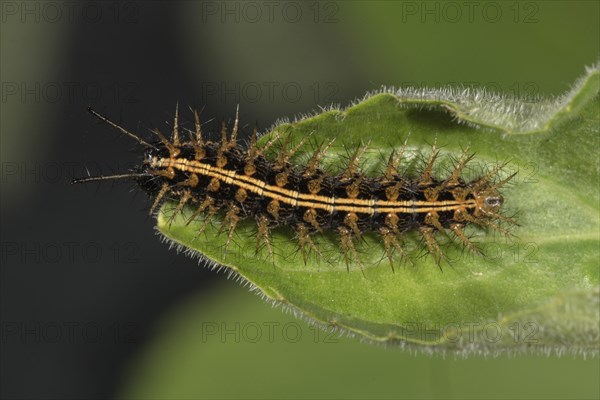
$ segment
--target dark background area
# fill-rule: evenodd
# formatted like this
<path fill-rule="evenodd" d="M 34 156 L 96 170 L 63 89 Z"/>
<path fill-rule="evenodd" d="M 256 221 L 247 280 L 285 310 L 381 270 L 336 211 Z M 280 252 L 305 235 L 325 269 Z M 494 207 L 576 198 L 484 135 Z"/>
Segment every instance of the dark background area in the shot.
<path fill-rule="evenodd" d="M 560 95 L 599 56 L 598 2 L 517 2 L 518 15 L 504 2 L 497 3 L 505 16 L 495 23 L 477 13 L 472 23 L 464 13 L 457 21 L 438 2 L 438 19 L 413 13 L 406 5 L 421 7 L 422 2 L 351 2 L 299 3 L 301 18 L 275 12 L 271 22 L 264 2 L 257 2 L 262 18 L 239 2 L 95 2 L 73 5 L 54 3 L 58 14 L 44 2 L 2 2 L 2 111 L 2 179 L 0 300 L 1 330 L 0 386 L 2 398 L 108 398 L 116 396 L 124 382 L 124 371 L 132 358 L 144 351 L 163 318 L 181 302 L 197 293 L 205 296 L 198 315 L 221 303 L 220 288 L 236 284 L 171 250 L 155 236 L 154 221 L 147 215 L 148 201 L 131 183 L 69 186 L 70 179 L 87 174 L 121 172 L 138 161 L 141 149 L 85 112 L 90 105 L 131 130 L 146 135 L 151 127 L 169 129 L 177 100 L 186 126 L 191 127 L 187 104 L 202 108 L 202 120 L 232 118 L 237 104 L 247 134 L 256 121 L 262 131 L 281 117 L 291 117 L 334 102 L 344 105 L 381 85 L 435 85 L 465 83 L 513 94 Z M 597 359 L 577 368 L 597 372 Z M 597 382 L 586 382 L 586 393 L 598 393 Z M 314 397 L 335 397 L 335 391 L 317 392 Z M 215 121 L 206 123 L 207 130 L 217 126 Z M 428 395 L 448 395 L 432 390 Z"/>
<path fill-rule="evenodd" d="M 90 104 L 135 131 L 145 133 L 150 124 L 160 127 L 172 116 L 176 99 L 183 104 L 194 104 L 194 90 L 185 82 L 175 43 L 173 7 L 151 2 L 138 5 L 96 4 L 104 15 L 98 23 L 88 23 L 82 18 L 55 28 L 68 30 L 56 45 L 61 57 L 45 73 L 49 80 L 15 81 L 20 93 L 15 97 L 8 95 L 7 102 L 20 103 L 27 118 L 38 119 L 40 112 L 52 119 L 52 124 L 41 123 L 31 132 L 20 133 L 33 136 L 23 148 L 23 158 L 17 161 L 9 154 L 3 161 L 8 185 L 24 186 L 14 198 L 2 199 L 2 360 L 2 396 L 8 398 L 106 398 L 114 395 L 121 364 L 147 340 L 149 329 L 158 315 L 187 293 L 208 288 L 215 277 L 189 259 L 175 256 L 154 234 L 152 219 L 147 214 L 147 201 L 142 193 L 131 192 L 131 183 L 71 186 L 70 179 L 86 175 L 85 165 L 92 174 L 120 171 L 138 161 L 139 149 L 85 111 Z M 129 23 L 121 17 L 115 22 L 112 7 L 123 10 L 133 7 L 137 21 Z M 211 110 L 222 116 L 232 113 L 225 105 Z M 20 96 L 24 83 L 34 92 Z M 42 29 L 55 36 L 52 23 Z M 31 57 L 32 62 L 45 64 L 44 58 Z M 10 174 L 11 162 L 16 164 L 16 175 Z M 29 147 L 38 156 L 29 158 Z M 21 28 L 35 25 L 31 21 Z"/>

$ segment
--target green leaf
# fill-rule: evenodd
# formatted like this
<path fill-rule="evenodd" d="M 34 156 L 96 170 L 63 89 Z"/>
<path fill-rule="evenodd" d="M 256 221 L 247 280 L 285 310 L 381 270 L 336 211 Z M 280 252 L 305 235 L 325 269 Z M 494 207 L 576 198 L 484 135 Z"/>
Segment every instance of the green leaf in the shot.
<path fill-rule="evenodd" d="M 600 397 L 600 388 L 597 383 L 600 372 L 600 363 L 571 357 L 496 357 L 493 362 L 480 356 L 467 359 L 419 357 L 400 350 L 367 345 L 333 332 L 325 332 L 265 305 L 257 297 L 223 279 L 185 298 L 155 322 L 150 338 L 129 362 L 121 374 L 123 383 L 117 393 L 117 399 L 307 399 L 414 399 L 418 398 L 479 399 L 543 398 L 562 399 L 596 399 Z"/>
<path fill-rule="evenodd" d="M 291 229 L 274 229 L 272 236 L 275 257 L 270 258 L 266 249 L 256 252 L 256 226 L 249 220 L 237 227 L 235 239 L 224 254 L 225 234 L 212 225 L 196 238 L 200 223 L 185 225 L 186 215 L 180 215 L 168 223 L 174 204 L 165 203 L 158 217 L 158 230 L 170 241 L 193 255 L 199 255 L 239 276 L 269 300 L 290 308 L 317 325 L 338 328 L 374 342 L 382 342 L 430 352 L 450 352 L 464 355 L 529 352 L 549 352 L 597 355 L 599 348 L 599 272 L 600 210 L 599 183 L 600 70 L 596 66 L 577 82 L 569 93 L 557 99 L 515 99 L 478 91 L 456 89 L 405 91 L 384 89 L 343 110 L 333 109 L 291 122 L 277 123 L 261 141 L 265 142 L 275 134 L 290 135 L 296 142 L 310 134 L 312 143 L 337 139 L 324 162 L 334 169 L 342 165 L 350 150 L 370 139 L 370 151 L 365 155 L 367 172 L 381 170 L 384 156 L 401 147 L 408 136 L 408 157 L 428 150 L 435 139 L 446 155 L 457 157 L 465 147 L 474 152 L 481 167 L 509 159 L 508 172 L 518 172 L 513 184 L 503 192 L 507 209 L 516 211 L 520 226 L 513 231 L 517 237 L 511 240 L 473 228 L 470 232 L 485 251 L 485 257 L 473 256 L 449 244 L 446 251 L 451 261 L 440 270 L 429 256 L 417 258 L 414 265 L 396 265 L 394 273 L 386 260 L 383 245 L 377 235 L 367 235 L 358 248 L 363 267 L 342 262 L 335 234 L 316 238 L 322 258 L 314 256 L 304 263 Z M 408 234 L 407 247 L 417 248 L 418 237 Z M 305 146 L 299 162 L 311 152 L 311 146 Z"/>

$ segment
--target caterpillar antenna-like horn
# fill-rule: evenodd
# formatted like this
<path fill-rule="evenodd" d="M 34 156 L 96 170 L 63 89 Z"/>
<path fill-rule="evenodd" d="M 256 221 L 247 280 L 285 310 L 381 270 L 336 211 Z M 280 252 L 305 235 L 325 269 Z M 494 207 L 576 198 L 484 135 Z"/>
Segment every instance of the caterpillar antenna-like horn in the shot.
<path fill-rule="evenodd" d="M 129 131 L 117 124 L 113 122 L 105 116 L 92 109 L 91 107 L 88 107 L 87 111 L 102 121 L 108 124 L 119 131 L 127 135 L 135 140 L 139 143 L 147 147 L 157 149 L 157 147 L 147 142 L 137 135 Z"/>
<path fill-rule="evenodd" d="M 141 177 L 146 176 L 151 176 L 150 174 L 144 173 L 140 174 L 138 173 L 136 174 L 124 174 L 105 176 L 100 176 L 81 178 L 75 179 L 71 181 L 71 184 L 75 184 L 86 183 L 96 181 L 111 180 L 124 179 Z"/>

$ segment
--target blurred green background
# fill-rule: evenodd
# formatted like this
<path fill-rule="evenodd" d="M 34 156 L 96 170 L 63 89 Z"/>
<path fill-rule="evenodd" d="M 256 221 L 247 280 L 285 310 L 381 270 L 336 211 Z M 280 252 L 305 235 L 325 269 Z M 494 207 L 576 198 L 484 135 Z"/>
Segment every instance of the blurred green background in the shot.
<path fill-rule="evenodd" d="M 2 5 L 1 70 L 2 243 L 1 310 L 2 323 L 1 388 L 3 398 L 342 398 L 599 398 L 599 361 L 557 356 L 454 360 L 410 354 L 394 348 L 385 349 L 312 329 L 304 322 L 268 305 L 236 283 L 166 248 L 153 233 L 143 196 L 132 197 L 127 185 L 70 188 L 68 181 L 94 162 L 92 172 L 120 170 L 137 159 L 130 142 L 95 124 L 84 110 L 90 104 L 140 133 L 171 119 L 175 102 L 203 107 L 203 119 L 231 117 L 237 104 L 247 132 L 256 120 L 263 131 L 280 117 L 292 117 L 332 103 L 344 105 L 370 91 L 385 86 L 416 87 L 464 84 L 527 97 L 558 95 L 565 92 L 586 67 L 596 62 L 600 53 L 600 2 L 592 1 L 423 2 L 419 1 L 275 2 L 194 2 L 53 3 L 3 1 Z M 97 343 L 80 339 L 53 341 L 15 335 L 7 327 L 95 322 L 107 337 L 114 327 L 133 327 L 133 333 Z M 97 263 L 83 256 L 61 257 L 58 262 L 8 249 L 47 248 L 49 243 L 72 243 L 94 243 L 105 251 Z M 133 244 L 133 259 L 114 258 L 114 245 Z"/>

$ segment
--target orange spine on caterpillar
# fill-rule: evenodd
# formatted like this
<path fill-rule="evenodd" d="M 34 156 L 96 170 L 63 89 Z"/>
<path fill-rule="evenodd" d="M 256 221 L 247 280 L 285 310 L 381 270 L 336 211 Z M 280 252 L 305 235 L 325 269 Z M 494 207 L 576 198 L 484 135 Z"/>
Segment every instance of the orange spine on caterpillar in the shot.
<path fill-rule="evenodd" d="M 509 234 L 503 224 L 517 224 L 514 220 L 501 213 L 503 198 L 499 191 L 514 175 L 499 179 L 499 173 L 505 165 L 498 165 L 488 173 L 466 182 L 460 175 L 474 156 L 465 150 L 453 166 L 451 174 L 441 180 L 432 172 L 440 151 L 434 145 L 420 172 L 412 176 L 400 175 L 399 166 L 405 149 L 392 153 L 381 176 L 369 177 L 359 169 L 359 162 L 369 145 L 358 147 L 351 155 L 345 169 L 337 174 L 328 174 L 319 164 L 333 142 L 318 147 L 304 165 L 294 165 L 289 161 L 304 144 L 304 139 L 294 146 L 289 145 L 289 136 L 282 141 L 277 134 L 263 146 L 259 148 L 256 127 L 247 146 L 241 146 L 237 140 L 239 120 L 237 111 L 233 129 L 229 132 L 223 120 L 220 141 L 208 141 L 203 135 L 198 113 L 193 111 L 195 128 L 186 140 L 181 139 L 177 107 L 170 141 L 157 129 L 153 130 L 157 140 L 149 142 L 123 128 L 90 108 L 92 114 L 121 132 L 133 138 L 146 149 L 143 161 L 133 172 L 127 174 L 82 178 L 72 182 L 79 183 L 111 179 L 133 179 L 154 199 L 150 214 L 166 200 L 177 202 L 170 221 L 190 206 L 195 210 L 187 220 L 188 224 L 204 215 L 204 224 L 198 229 L 200 234 L 217 214 L 222 214 L 223 231 L 226 235 L 225 250 L 231 242 L 237 225 L 242 220 L 253 217 L 257 225 L 256 250 L 264 243 L 272 256 L 271 230 L 279 226 L 290 226 L 294 228 L 305 263 L 310 251 L 320 254 L 312 236 L 329 230 L 339 234 L 340 248 L 347 267 L 352 259 L 360 266 L 357 243 L 363 234 L 374 231 L 380 236 L 389 262 L 393 267 L 393 255 L 396 251 L 402 260 L 408 257 L 402 239 L 408 231 L 417 230 L 438 266 L 444 257 L 435 233 L 452 234 L 455 241 L 474 253 L 481 252 L 464 232 L 464 227 L 470 224 Z M 274 159 L 268 158 L 267 151 L 277 143 L 282 144 Z"/>

